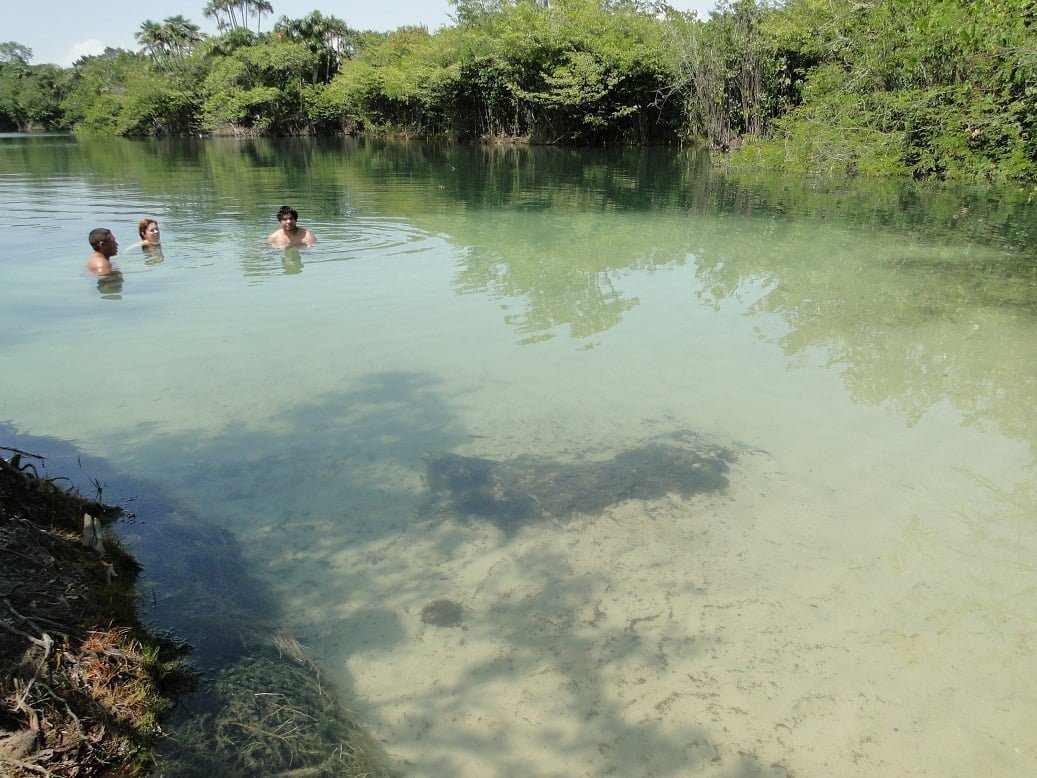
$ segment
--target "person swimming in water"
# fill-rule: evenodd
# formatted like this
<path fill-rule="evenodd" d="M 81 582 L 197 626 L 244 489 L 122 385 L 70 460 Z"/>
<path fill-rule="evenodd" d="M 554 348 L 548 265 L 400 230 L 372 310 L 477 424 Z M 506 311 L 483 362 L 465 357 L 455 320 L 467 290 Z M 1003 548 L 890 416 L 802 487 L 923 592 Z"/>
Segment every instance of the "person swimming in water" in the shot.
<path fill-rule="evenodd" d="M 94 250 L 87 262 L 86 268 L 96 275 L 101 276 L 110 274 L 118 271 L 112 264 L 111 259 L 118 254 L 118 243 L 113 233 L 107 228 L 96 228 L 89 233 L 88 239 L 91 246 Z"/>
<path fill-rule="evenodd" d="M 140 246 L 145 249 L 149 247 L 156 247 L 160 245 L 160 230 L 157 221 L 149 218 L 145 218 L 140 221 L 138 227 L 138 231 L 140 238 Z"/>
<path fill-rule="evenodd" d="M 158 222 L 150 218 L 143 218 L 138 225 L 138 233 L 141 241 L 133 246 L 139 246 L 148 257 L 145 261 L 145 265 L 153 265 L 161 263 L 164 259 L 161 242 L 161 235 Z"/>
<path fill-rule="evenodd" d="M 314 245 L 317 241 L 315 235 L 310 231 L 297 225 L 298 213 L 292 206 L 284 205 L 278 211 L 277 218 L 281 226 L 268 236 L 267 243 L 279 247 L 306 245 L 307 246 Z"/>

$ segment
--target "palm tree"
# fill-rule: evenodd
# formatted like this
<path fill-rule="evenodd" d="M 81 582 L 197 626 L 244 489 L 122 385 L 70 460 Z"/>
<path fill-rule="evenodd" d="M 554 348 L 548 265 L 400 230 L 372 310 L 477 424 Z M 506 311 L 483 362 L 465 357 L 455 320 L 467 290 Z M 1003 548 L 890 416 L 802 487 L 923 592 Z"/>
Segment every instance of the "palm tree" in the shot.
<path fill-rule="evenodd" d="M 163 26 L 171 49 L 181 61 L 193 50 L 194 45 L 204 39 L 204 35 L 200 31 L 200 27 L 181 15 L 165 18 Z"/>
<path fill-rule="evenodd" d="M 162 24 L 149 20 L 145 21 L 135 36 L 142 47 L 161 67 L 168 68 L 176 67 L 183 69 L 186 57 L 191 53 L 194 44 L 203 40 L 200 28 L 181 15 L 166 18 Z"/>
<path fill-rule="evenodd" d="M 328 83 L 337 72 L 343 59 L 348 59 L 352 54 L 356 32 L 351 30 L 344 21 L 334 16 L 324 16 L 318 11 L 313 11 L 308 16 L 298 19 L 281 18 L 274 30 L 290 40 L 305 44 L 318 57 L 313 74 L 313 83 L 317 83 L 322 74 L 324 83 Z"/>
<path fill-rule="evenodd" d="M 229 29 L 237 29 L 239 25 L 232 9 L 237 6 L 228 0 L 208 0 L 203 12 L 204 16 L 214 20 L 218 30 L 222 33 Z"/>
<path fill-rule="evenodd" d="M 268 0 L 208 0 L 203 12 L 206 17 L 215 20 L 218 30 L 222 33 L 228 30 L 249 29 L 249 18 L 254 15 L 256 19 L 256 33 L 259 34 L 262 17 L 273 13 L 273 8 Z"/>
<path fill-rule="evenodd" d="M 246 0 L 246 5 L 251 5 L 252 10 L 256 17 L 256 31 L 259 35 L 261 19 L 263 15 L 269 15 L 273 13 L 273 8 L 270 2 L 266 0 Z"/>
<path fill-rule="evenodd" d="M 167 53 L 169 41 L 166 35 L 166 31 L 164 27 L 158 23 L 151 20 L 147 20 L 141 24 L 140 30 L 134 36 L 144 51 L 153 56 L 158 57 Z"/>
<path fill-rule="evenodd" d="M 0 64 L 18 64 L 22 66 L 29 66 L 33 53 L 32 49 L 12 41 L 0 43 Z"/>
<path fill-rule="evenodd" d="M 182 71 L 187 71 L 187 58 L 193 51 L 195 44 L 201 42 L 205 37 L 200 31 L 199 27 L 181 15 L 177 15 L 165 18 L 163 26 L 170 44 L 171 52 L 178 68 Z"/>

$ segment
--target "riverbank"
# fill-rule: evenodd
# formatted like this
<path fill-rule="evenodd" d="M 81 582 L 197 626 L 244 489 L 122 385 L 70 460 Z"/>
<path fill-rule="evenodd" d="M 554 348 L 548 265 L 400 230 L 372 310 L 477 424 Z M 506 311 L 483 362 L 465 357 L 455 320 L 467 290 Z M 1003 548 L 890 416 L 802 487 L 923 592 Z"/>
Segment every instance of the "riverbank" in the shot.
<path fill-rule="evenodd" d="M 295 638 L 281 631 L 255 629 L 232 660 L 201 670 L 186 660 L 191 648 L 148 630 L 139 617 L 135 579 L 140 566 L 109 527 L 123 512 L 75 493 L 61 480 L 41 477 L 42 456 L 3 446 L 7 459 L 0 458 L 0 773 L 6 776 L 161 775 L 169 778 L 211 774 L 251 776 L 290 774 L 302 776 L 390 776 L 396 774 L 361 727 L 344 714 L 334 689 Z M 192 596 L 210 602 L 201 591 Z"/>
<path fill-rule="evenodd" d="M 0 459 L 0 768 L 5 775 L 134 774 L 150 765 L 153 745 L 160 733 L 159 718 L 171 707 L 174 693 L 188 680 L 181 667 L 184 649 L 148 633 L 136 617 L 133 581 L 139 566 L 114 537 L 101 528 L 118 517 L 120 511 L 64 490 L 56 482 L 39 477 L 31 454 L 5 449 L 11 460 Z"/>

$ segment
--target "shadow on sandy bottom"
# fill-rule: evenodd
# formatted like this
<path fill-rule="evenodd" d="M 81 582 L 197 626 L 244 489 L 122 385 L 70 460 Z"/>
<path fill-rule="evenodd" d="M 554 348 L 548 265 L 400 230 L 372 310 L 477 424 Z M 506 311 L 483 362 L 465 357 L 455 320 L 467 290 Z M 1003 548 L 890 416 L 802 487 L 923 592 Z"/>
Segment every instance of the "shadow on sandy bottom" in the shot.
<path fill-rule="evenodd" d="M 672 494 L 687 498 L 700 493 L 719 491 L 727 487 L 729 464 L 735 457 L 730 450 L 704 442 L 692 433 L 675 433 L 671 441 L 651 443 L 622 451 L 609 459 L 562 462 L 529 456 L 503 461 L 466 456 L 450 452 L 439 452 L 428 456 L 426 462 L 426 483 L 434 495 L 434 507 L 486 520 L 506 531 L 513 531 L 523 524 L 545 518 L 565 519 L 577 514 L 594 515 L 625 500 L 653 500 Z"/>

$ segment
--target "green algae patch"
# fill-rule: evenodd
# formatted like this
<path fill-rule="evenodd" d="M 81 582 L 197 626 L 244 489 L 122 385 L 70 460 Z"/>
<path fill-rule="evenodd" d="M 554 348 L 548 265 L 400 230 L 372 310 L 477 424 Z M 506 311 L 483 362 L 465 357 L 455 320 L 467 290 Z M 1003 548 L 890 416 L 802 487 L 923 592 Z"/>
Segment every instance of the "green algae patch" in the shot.
<path fill-rule="evenodd" d="M 181 711 L 171 719 L 175 733 L 164 746 L 160 767 L 164 777 L 191 778 L 271 776 L 359 778 L 387 778 L 397 775 L 380 748 L 340 706 L 334 688 L 327 683 L 317 665 L 308 658 L 299 643 L 285 633 L 279 633 L 266 648 L 258 646 L 217 673 L 204 693 L 186 697 Z"/>

